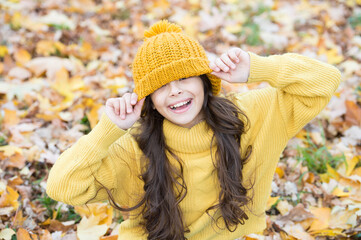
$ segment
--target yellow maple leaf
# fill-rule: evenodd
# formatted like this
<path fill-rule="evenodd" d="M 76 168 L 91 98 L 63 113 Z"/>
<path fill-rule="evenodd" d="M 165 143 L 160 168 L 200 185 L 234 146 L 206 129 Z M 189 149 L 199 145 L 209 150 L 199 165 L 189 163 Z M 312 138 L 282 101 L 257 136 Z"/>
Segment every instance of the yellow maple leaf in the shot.
<path fill-rule="evenodd" d="M 331 209 L 329 208 L 324 207 L 320 208 L 314 207 L 311 206 L 309 209 L 310 211 L 315 217 L 312 223 L 311 224 L 309 231 L 314 231 L 326 229 L 329 227 L 329 222 L 331 214 Z"/>
<path fill-rule="evenodd" d="M 5 191 L 1 194 L 0 201 L 0 208 L 5 207 L 12 206 L 14 209 L 15 210 L 17 209 L 19 205 L 18 201 L 19 195 L 14 189 L 8 186 L 7 186 Z"/>
<path fill-rule="evenodd" d="M 113 208 L 107 204 L 105 203 L 91 203 L 93 204 L 88 204 L 85 206 L 75 206 L 74 208 L 75 210 L 80 216 L 89 218 L 90 216 L 94 216 L 98 218 L 99 222 L 99 224 L 105 224 L 110 225 L 112 221 L 113 213 Z"/>

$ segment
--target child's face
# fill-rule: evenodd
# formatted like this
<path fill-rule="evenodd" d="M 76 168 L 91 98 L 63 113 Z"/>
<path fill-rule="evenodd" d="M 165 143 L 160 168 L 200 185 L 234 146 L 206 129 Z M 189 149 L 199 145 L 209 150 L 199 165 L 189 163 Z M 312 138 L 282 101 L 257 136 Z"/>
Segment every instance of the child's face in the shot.
<path fill-rule="evenodd" d="M 173 81 L 163 86 L 150 95 L 154 106 L 157 111 L 164 117 L 170 121 L 182 127 L 190 128 L 202 120 L 203 116 L 202 107 L 204 99 L 204 87 L 201 78 L 197 76 Z"/>

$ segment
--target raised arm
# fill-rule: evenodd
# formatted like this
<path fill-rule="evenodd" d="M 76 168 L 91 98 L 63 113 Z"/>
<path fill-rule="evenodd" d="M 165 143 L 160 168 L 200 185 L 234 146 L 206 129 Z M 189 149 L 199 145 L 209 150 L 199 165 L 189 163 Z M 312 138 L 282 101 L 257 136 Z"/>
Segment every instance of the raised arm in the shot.
<path fill-rule="evenodd" d="M 284 125 L 288 138 L 291 138 L 311 120 L 327 105 L 340 83 L 341 74 L 339 70 L 333 66 L 314 59 L 297 54 L 289 53 L 282 55 L 275 55 L 267 57 L 262 57 L 250 52 L 251 62 L 250 75 L 248 79 L 248 83 L 263 81 L 268 82 L 273 88 L 262 89 L 255 93 L 253 98 L 257 103 L 257 107 L 260 108 L 260 113 L 264 116 L 270 112 L 274 108 L 275 114 L 280 113 L 283 123 L 278 123 Z"/>
<path fill-rule="evenodd" d="M 266 119 L 271 122 L 269 126 L 286 132 L 286 136 L 288 139 L 294 136 L 300 129 L 317 115 L 327 104 L 339 85 L 341 75 L 339 70 L 333 66 L 314 59 L 297 54 L 291 53 L 280 55 L 274 55 L 267 57 L 262 57 L 250 52 L 246 52 L 238 48 L 233 48 L 215 61 L 210 63 L 210 67 L 214 70 L 214 74 L 229 82 L 248 83 L 266 81 L 273 87 L 251 91 L 245 94 L 238 94 L 236 102 L 241 108 L 249 108 L 248 114 L 251 118 L 264 122 Z"/>
<path fill-rule="evenodd" d="M 97 191 L 102 187 L 99 182 L 109 189 L 119 188 L 116 180 L 116 176 L 123 179 L 129 179 L 130 172 L 129 167 L 126 161 L 127 155 L 122 159 L 117 151 L 119 149 L 115 143 L 120 137 L 126 133 L 111 122 L 109 118 L 104 114 L 97 125 L 89 134 L 82 137 L 70 148 L 63 152 L 52 168 L 48 177 L 46 193 L 53 199 L 72 205 L 81 205 L 86 203 L 91 200 L 94 201 L 101 201 L 106 200 L 108 196 L 105 191 Z M 123 182 L 122 187 L 124 191 L 127 191 L 127 183 Z"/>
<path fill-rule="evenodd" d="M 140 117 L 141 109 L 145 99 L 138 101 L 135 93 L 126 93 L 122 98 L 112 98 L 107 100 L 105 111 L 99 122 L 89 134 L 82 137 L 70 148 L 63 152 L 51 170 L 49 176 L 47 184 L 47 194 L 52 198 L 73 205 L 79 205 L 84 204 L 90 201 L 101 201 L 109 198 L 106 191 L 99 191 L 103 186 L 110 190 L 117 190 L 117 200 L 122 205 L 127 205 L 126 201 L 130 191 L 129 187 L 132 174 L 135 168 L 131 165 L 135 164 L 134 147 L 131 142 L 124 139 L 130 136 L 125 130 L 131 127 Z"/>

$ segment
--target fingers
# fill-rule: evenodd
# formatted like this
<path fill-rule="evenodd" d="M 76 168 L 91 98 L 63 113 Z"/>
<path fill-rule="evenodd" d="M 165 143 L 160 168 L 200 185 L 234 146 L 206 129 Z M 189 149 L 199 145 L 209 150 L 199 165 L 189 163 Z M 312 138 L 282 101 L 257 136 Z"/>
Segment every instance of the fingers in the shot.
<path fill-rule="evenodd" d="M 112 98 L 107 100 L 106 105 L 112 108 L 113 108 L 113 112 L 117 115 L 121 117 L 120 118 L 124 120 L 125 119 L 127 114 L 131 114 L 133 111 L 133 106 L 137 104 L 137 99 L 138 97 L 136 93 L 126 93 L 120 98 Z"/>
<path fill-rule="evenodd" d="M 241 49 L 237 48 L 231 48 L 228 52 L 228 54 L 231 60 L 232 58 L 233 62 L 238 63 L 239 63 L 240 60 L 238 56 L 240 55 L 241 51 Z"/>
<path fill-rule="evenodd" d="M 145 98 L 144 98 L 140 100 L 139 100 L 135 106 L 134 107 L 134 111 L 136 115 L 140 116 L 143 104 L 144 104 Z"/>
<path fill-rule="evenodd" d="M 216 59 L 215 61 L 210 62 L 210 64 L 209 66 L 213 71 L 218 72 L 221 70 L 225 72 L 227 72 L 231 69 L 235 69 L 236 68 L 236 64 L 234 63 L 239 63 L 240 61 L 239 56 L 238 58 L 239 53 L 240 55 L 241 49 L 237 48 L 233 48 L 229 50 L 228 51 L 228 52 L 221 55 L 221 57 Z"/>

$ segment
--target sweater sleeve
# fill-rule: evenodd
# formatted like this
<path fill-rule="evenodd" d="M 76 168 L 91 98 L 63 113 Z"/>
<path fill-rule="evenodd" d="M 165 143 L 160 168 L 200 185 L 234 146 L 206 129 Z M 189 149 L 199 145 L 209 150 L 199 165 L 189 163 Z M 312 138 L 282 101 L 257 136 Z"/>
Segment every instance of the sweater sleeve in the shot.
<path fill-rule="evenodd" d="M 89 134 L 81 137 L 74 145 L 62 153 L 50 171 L 47 183 L 46 191 L 49 196 L 54 199 L 72 205 L 81 205 L 90 202 L 102 201 L 108 199 L 107 193 L 103 190 L 99 191 L 103 185 L 110 190 L 122 188 L 126 193 L 130 185 L 123 181 L 129 178 L 130 170 L 129 166 L 126 162 L 126 156 L 121 156 L 118 151 L 119 147 L 116 146 L 116 140 L 124 136 L 126 132 L 117 127 L 104 113 L 99 122 Z M 124 196 L 117 197 L 116 201 L 122 205 L 127 205 L 125 193 Z M 117 178 L 123 180 L 118 182 Z M 121 181 L 121 186 L 118 185 Z"/>
<path fill-rule="evenodd" d="M 257 114 L 258 121 L 262 121 L 267 118 L 272 126 L 267 127 L 285 131 L 284 135 L 289 139 L 295 135 L 325 107 L 330 100 L 340 83 L 341 73 L 336 67 L 308 57 L 293 53 L 288 53 L 281 55 L 274 55 L 267 57 L 259 56 L 253 53 L 249 52 L 251 61 L 248 83 L 264 81 L 268 82 L 272 86 L 267 88 L 250 91 L 248 100 L 256 103 L 250 113 L 252 115 Z M 280 122 L 273 122 L 268 115 L 280 115 Z"/>

